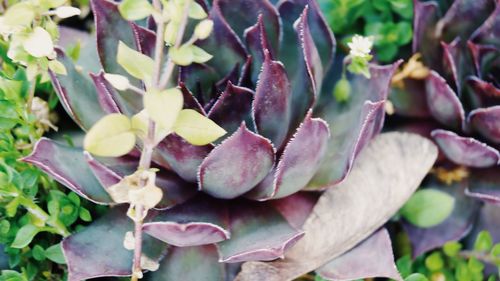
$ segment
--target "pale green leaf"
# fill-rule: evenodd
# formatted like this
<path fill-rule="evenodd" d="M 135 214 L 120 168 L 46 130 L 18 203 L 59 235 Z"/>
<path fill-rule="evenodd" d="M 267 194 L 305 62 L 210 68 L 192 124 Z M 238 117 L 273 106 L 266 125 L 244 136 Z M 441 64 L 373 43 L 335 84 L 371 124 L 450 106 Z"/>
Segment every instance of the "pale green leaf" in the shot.
<path fill-rule="evenodd" d="M 40 231 L 39 228 L 33 225 L 29 224 L 27 224 L 20 228 L 17 233 L 15 238 L 11 246 L 13 248 L 23 248 L 27 246 L 33 239 L 36 234 Z"/>
<path fill-rule="evenodd" d="M 42 57 L 49 56 L 54 53 L 54 45 L 51 37 L 49 33 L 44 29 L 40 27 L 35 27 L 33 31 L 23 43 L 23 47 L 27 53 L 33 56 L 38 58 Z"/>
<path fill-rule="evenodd" d="M 57 263 L 60 264 L 66 264 L 66 262 L 62 251 L 61 244 L 57 244 L 50 247 L 45 250 L 45 256 L 52 261 Z"/>
<path fill-rule="evenodd" d="M 171 88 L 160 92 L 156 91 L 147 92 L 143 97 L 144 108 L 150 117 L 158 124 L 162 127 L 168 130 L 173 126 L 182 108 L 183 104 L 183 97 L 182 93 L 179 89 L 175 88 Z"/>
<path fill-rule="evenodd" d="M 204 63 L 210 60 L 213 56 L 208 53 L 199 47 L 194 45 L 192 45 L 189 47 L 191 50 L 193 59 L 193 62 L 198 63 Z"/>
<path fill-rule="evenodd" d="M 133 21 L 142 19 L 147 17 L 151 15 L 153 8 L 151 4 L 146 0 L 124 0 L 119 4 L 118 8 L 121 14 L 125 19 Z"/>
<path fill-rule="evenodd" d="M 139 79 L 144 80 L 145 83 L 149 83 L 151 79 L 154 66 L 154 62 L 151 58 L 141 53 L 130 48 L 124 43 L 120 41 L 118 46 L 117 61 L 129 74 Z"/>
<path fill-rule="evenodd" d="M 116 157 L 124 155 L 131 151 L 135 144 L 135 136 L 132 130 L 130 121 L 128 117 L 122 114 L 114 113 L 106 116 L 99 120 L 87 133 L 84 140 L 84 148 L 91 153 L 99 156 L 112 157 Z"/>
<path fill-rule="evenodd" d="M 425 228 L 431 227 L 442 223 L 451 213 L 454 207 L 455 199 L 447 193 L 434 189 L 429 188 L 417 191 L 402 208 L 401 211 L 402 216 L 414 225 Z"/>
<path fill-rule="evenodd" d="M 132 128 L 137 136 L 143 140 L 147 135 L 149 122 L 149 116 L 145 110 L 141 110 L 140 112 L 134 115 L 131 119 Z M 165 137 L 171 133 L 171 128 L 165 128 L 159 125 L 160 124 L 155 124 L 155 133 L 154 137 L 155 137 L 154 143 L 156 144 L 163 140 Z"/>
<path fill-rule="evenodd" d="M 104 78 L 115 88 L 118 90 L 124 91 L 130 87 L 130 83 L 127 77 L 121 75 L 115 74 L 110 74 L 106 73 L 105 75 L 104 73 Z"/>
<path fill-rule="evenodd" d="M 205 145 L 215 141 L 216 140 L 226 134 L 226 131 L 211 120 L 194 110 L 190 109 L 185 109 L 180 112 L 176 122 L 174 126 L 174 132 L 176 133 L 190 143 L 194 145 Z"/>
<path fill-rule="evenodd" d="M 4 15 L 3 22 L 4 24 L 13 26 L 20 25 L 25 26 L 31 24 L 35 16 L 35 10 L 33 6 L 30 2 L 20 2 L 8 8 Z"/>
<path fill-rule="evenodd" d="M 60 62 L 56 60 L 52 60 L 48 62 L 48 66 L 50 70 L 57 74 L 62 75 L 67 75 L 67 72 L 65 66 Z"/>
<path fill-rule="evenodd" d="M 169 49 L 169 56 L 174 63 L 181 66 L 185 66 L 190 65 L 193 61 L 193 50 L 187 45 L 183 45 L 182 47 L 176 48 L 173 47 Z"/>
<path fill-rule="evenodd" d="M 201 20 L 199 19 L 204 19 L 208 16 L 202 6 L 197 3 L 191 0 L 189 10 L 189 14 L 188 14 L 190 18 L 196 19 Z"/>
<path fill-rule="evenodd" d="M 194 33 L 196 37 L 197 38 L 201 40 L 205 39 L 209 36 L 213 29 L 214 24 L 212 20 L 208 19 L 205 19 L 196 25 L 194 32 Z"/>

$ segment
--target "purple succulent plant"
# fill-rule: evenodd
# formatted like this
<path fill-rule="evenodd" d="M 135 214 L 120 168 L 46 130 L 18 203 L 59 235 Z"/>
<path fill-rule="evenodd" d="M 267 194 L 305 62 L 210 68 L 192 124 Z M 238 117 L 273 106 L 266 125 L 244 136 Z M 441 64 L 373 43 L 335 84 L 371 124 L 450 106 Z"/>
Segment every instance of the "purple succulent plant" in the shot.
<path fill-rule="evenodd" d="M 457 177 L 452 190 L 442 181 L 431 180 L 431 184 L 454 196 L 456 200 L 455 209 L 449 218 L 439 225 L 425 230 L 409 224 L 405 225 L 414 246 L 414 256 L 443 245 L 447 241 L 460 239 L 470 232 L 481 204 L 469 197 L 478 198 L 490 203 L 500 202 L 500 82 L 500 2 L 493 0 L 456 0 L 448 1 L 414 1 L 414 28 L 413 51 L 420 54 L 424 65 L 429 70 L 428 75 L 414 79 L 410 76 L 394 87 L 391 97 L 398 114 L 412 118 L 410 129 L 421 133 L 433 139 L 439 147 L 444 159 L 438 166 L 451 168 L 452 173 L 444 176 L 453 177 L 452 171 L 462 173 L 463 177 Z"/>
<path fill-rule="evenodd" d="M 349 77 L 353 93 L 348 101 L 337 103 L 331 94 L 333 86 L 340 75 L 339 67 L 333 67 L 335 40 L 314 0 L 299 0 L 271 1 L 265 0 L 216 0 L 211 3 L 196 1 L 206 10 L 214 24 L 214 32 L 209 38 L 195 43 L 215 57 L 204 64 L 195 64 L 176 70 L 170 85 L 179 85 L 184 97 L 184 107 L 195 110 L 213 120 L 228 132 L 228 136 L 216 144 L 193 146 L 174 133 L 164 138 L 153 153 L 153 166 L 159 169 L 156 184 L 163 189 L 163 198 L 155 211 L 150 212 L 144 226 L 144 255 L 154 264 L 161 261 L 160 269 L 147 275 L 148 280 L 164 280 L 167 275 L 174 280 L 224 280 L 226 272 L 229 276 L 234 263 L 255 260 L 267 261 L 282 257 L 287 249 L 305 234 L 300 229 L 317 198 L 317 193 L 304 191 L 320 191 L 341 182 L 347 175 L 358 152 L 381 130 L 384 118 L 384 106 L 393 72 L 398 65 L 370 66 L 371 80 L 359 75 Z M 132 229 L 133 224 L 125 214 L 127 209 L 115 204 L 106 190 L 137 169 L 138 155 L 135 151 L 121 158 L 94 157 L 79 148 L 71 148 L 50 139 L 41 139 L 32 154 L 23 160 L 39 167 L 76 193 L 94 203 L 113 206 L 107 214 L 80 232 L 65 239 L 62 244 L 69 269 L 69 281 L 105 276 L 129 276 L 131 272 L 132 253 L 122 246 L 124 234 Z M 104 73 L 115 73 L 127 76 L 136 87 L 143 87 L 141 82 L 127 74 L 115 60 L 119 40 L 150 57 L 154 54 L 155 32 L 122 19 L 115 3 L 105 0 L 92 0 L 92 7 L 96 24 L 97 48 L 103 71 L 87 76 L 60 50 L 57 58 L 67 67 L 67 76 L 51 74 L 52 81 L 66 111 L 83 130 L 87 130 L 104 115 L 119 112 L 130 116 L 142 110 L 142 97 L 135 92 L 115 90 L 104 78 Z M 339 59 L 334 62 L 340 66 L 343 60 Z"/>

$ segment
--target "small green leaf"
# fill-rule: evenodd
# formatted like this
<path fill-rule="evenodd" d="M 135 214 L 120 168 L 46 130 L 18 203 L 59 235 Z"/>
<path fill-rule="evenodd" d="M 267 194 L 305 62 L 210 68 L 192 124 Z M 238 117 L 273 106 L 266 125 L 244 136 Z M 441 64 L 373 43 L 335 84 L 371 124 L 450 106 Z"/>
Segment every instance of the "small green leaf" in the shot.
<path fill-rule="evenodd" d="M 431 254 L 425 259 L 425 264 L 428 269 L 432 272 L 438 271 L 438 270 L 442 269 L 444 265 L 444 261 L 440 253 L 439 252 L 435 252 Z"/>
<path fill-rule="evenodd" d="M 39 58 L 49 56 L 54 53 L 54 45 L 51 37 L 49 33 L 44 29 L 40 27 L 35 27 L 32 32 L 27 39 L 23 41 L 23 47 L 27 53 L 35 57 Z"/>
<path fill-rule="evenodd" d="M 59 264 L 66 264 L 66 262 L 62 251 L 61 244 L 57 244 L 50 247 L 45 250 L 45 256 L 50 260 Z"/>
<path fill-rule="evenodd" d="M 3 24 L 14 26 L 20 25 L 25 26 L 31 24 L 35 16 L 35 8 L 31 2 L 20 2 L 15 4 L 8 8 L 4 15 L 3 20 Z"/>
<path fill-rule="evenodd" d="M 11 246 L 13 248 L 23 248 L 27 246 L 33 239 L 36 234 L 40 231 L 39 228 L 33 225 L 29 224 L 27 224 L 20 228 L 17 233 L 15 238 Z"/>
<path fill-rule="evenodd" d="M 351 92 L 351 87 L 350 83 L 347 79 L 343 78 L 336 83 L 336 84 L 334 88 L 334 92 L 333 93 L 334 97 L 339 103 L 347 101 L 349 99 Z"/>
<path fill-rule="evenodd" d="M 427 277 L 425 277 L 425 275 L 418 273 L 414 273 L 405 278 L 404 281 L 428 281 Z"/>
<path fill-rule="evenodd" d="M 462 247 L 462 246 L 459 242 L 455 241 L 450 241 L 443 245 L 443 250 L 446 256 L 447 255 L 449 257 L 456 257 L 460 251 Z"/>
<path fill-rule="evenodd" d="M 192 55 L 193 59 L 192 57 L 193 62 L 198 63 L 205 63 L 214 57 L 201 48 L 195 45 L 191 45 L 189 48 L 191 49 Z"/>
<path fill-rule="evenodd" d="M 201 20 L 201 19 L 205 19 L 208 16 L 203 7 L 194 1 L 190 1 L 190 4 L 188 16 L 191 18 Z"/>
<path fill-rule="evenodd" d="M 84 140 L 84 148 L 91 153 L 99 156 L 112 157 L 117 157 L 125 155 L 132 150 L 136 142 L 135 135 L 132 130 L 130 121 L 128 117 L 122 114 L 114 113 L 115 114 L 110 114 L 104 117 L 95 124 L 93 126 L 87 133 Z"/>
<path fill-rule="evenodd" d="M 119 4 L 118 8 L 122 16 L 126 19 L 131 21 L 140 20 L 149 16 L 150 16 L 153 11 L 152 5 L 146 0 L 124 0 Z"/>
<path fill-rule="evenodd" d="M 130 48 L 124 43 L 120 41 L 118 46 L 117 61 L 129 74 L 139 79 L 143 80 L 146 84 L 151 82 L 152 73 L 154 66 L 153 60 L 149 57 L 141 53 Z"/>
<path fill-rule="evenodd" d="M 39 261 L 41 261 L 45 260 L 45 250 L 39 245 L 35 245 L 32 250 L 32 254 L 33 258 Z"/>
<path fill-rule="evenodd" d="M 481 231 L 477 236 L 474 245 L 474 250 L 477 251 L 483 252 L 487 252 L 491 250 L 493 246 L 493 243 L 491 234 L 487 231 Z"/>
<path fill-rule="evenodd" d="M 193 61 L 193 54 L 192 50 L 189 45 L 183 45 L 182 47 L 176 48 L 173 47 L 169 49 L 169 56 L 172 61 L 176 64 L 181 66 L 185 66 L 190 65 Z"/>
<path fill-rule="evenodd" d="M 69 200 L 78 207 L 79 205 L 80 207 L 80 198 L 76 193 L 72 192 L 70 192 L 67 197 L 68 197 Z"/>
<path fill-rule="evenodd" d="M 496 257 L 500 257 L 500 243 L 496 244 L 495 244 L 492 249 L 491 251 L 491 255 L 495 256 Z"/>
<path fill-rule="evenodd" d="M 175 88 L 171 88 L 160 92 L 154 91 L 149 92 L 144 95 L 143 98 L 144 107 L 148 115 L 158 124 L 162 127 L 166 129 L 170 129 L 174 124 L 183 106 L 183 97 L 182 93 L 179 89 Z"/>
<path fill-rule="evenodd" d="M 191 109 L 185 109 L 180 112 L 176 122 L 174 126 L 174 131 L 180 136 L 190 143 L 194 145 L 205 145 L 210 143 L 216 140 L 226 134 L 226 131 L 214 122 L 208 118 L 202 115 L 196 111 Z"/>
<path fill-rule="evenodd" d="M 80 207 L 79 211 L 79 215 L 80 219 L 86 222 L 88 222 L 92 221 L 92 217 L 90 213 L 86 208 L 82 207 Z"/>
<path fill-rule="evenodd" d="M 477 259 L 473 257 L 471 257 L 468 262 L 468 267 L 471 272 L 482 272 L 484 268 L 484 264 L 482 263 Z"/>
<path fill-rule="evenodd" d="M 415 225 L 423 228 L 427 228 L 435 226 L 441 223 L 452 213 L 455 203 L 455 199 L 448 194 L 438 190 L 429 188 L 417 191 L 401 209 L 401 213 L 404 218 Z"/>
<path fill-rule="evenodd" d="M 48 62 L 48 66 L 50 70 L 57 74 L 62 75 L 67 75 L 67 71 L 64 65 L 60 62 L 56 60 L 52 60 Z"/>
<path fill-rule="evenodd" d="M 198 23 L 195 28 L 194 33 L 197 38 L 201 40 L 205 39 L 209 36 L 213 29 L 213 25 L 214 25 L 213 21 L 209 19 L 207 19 Z"/>

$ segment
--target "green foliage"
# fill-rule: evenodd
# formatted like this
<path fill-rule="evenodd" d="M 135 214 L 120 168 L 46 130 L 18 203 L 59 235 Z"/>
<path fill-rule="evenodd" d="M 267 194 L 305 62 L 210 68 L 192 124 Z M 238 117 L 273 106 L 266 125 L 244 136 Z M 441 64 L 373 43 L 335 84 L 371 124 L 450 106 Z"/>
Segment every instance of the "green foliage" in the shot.
<path fill-rule="evenodd" d="M 384 62 L 388 62 L 394 60 L 401 48 L 408 46 L 411 41 L 413 34 L 412 28 L 413 8 L 413 0 L 318 0 L 321 6 L 333 31 L 342 43 L 346 44 L 350 39 L 353 34 L 361 34 L 367 36 L 373 36 L 377 60 Z"/>
<path fill-rule="evenodd" d="M 403 207 L 400 212 L 403 217 L 411 223 L 420 227 L 431 227 L 439 224 L 445 220 L 450 215 L 453 210 L 455 201 L 453 197 L 445 193 L 438 190 L 429 188 L 417 191 Z"/>
<path fill-rule="evenodd" d="M 485 276 L 485 269 L 487 264 L 497 267 L 500 267 L 500 259 L 497 255 L 500 248 L 500 243 L 494 245 L 491 241 L 491 235 L 486 231 L 481 231 L 476 237 L 473 250 L 466 250 L 463 244 L 457 241 L 451 241 L 445 244 L 442 248 L 419 257 L 412 261 L 409 255 L 405 255 L 398 259 L 396 263 L 399 271 L 406 281 L 411 280 L 442 280 L 465 281 L 496 280 L 495 276 Z"/>

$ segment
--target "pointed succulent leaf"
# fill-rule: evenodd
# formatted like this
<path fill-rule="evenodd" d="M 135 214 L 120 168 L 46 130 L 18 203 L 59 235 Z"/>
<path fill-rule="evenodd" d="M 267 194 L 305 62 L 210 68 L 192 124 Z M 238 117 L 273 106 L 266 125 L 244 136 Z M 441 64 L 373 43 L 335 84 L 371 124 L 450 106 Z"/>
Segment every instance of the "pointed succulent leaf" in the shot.
<path fill-rule="evenodd" d="M 149 83 L 152 78 L 152 72 L 154 68 L 154 62 L 150 57 L 143 54 L 130 48 L 126 44 L 119 40 L 116 58 L 117 63 L 126 70 L 126 72 L 134 77 Z"/>
<path fill-rule="evenodd" d="M 170 247 L 167 254 L 160 264 L 160 269 L 149 274 L 146 280 L 151 281 L 166 281 L 189 280 L 220 281 L 225 279 L 224 264 L 219 262 L 218 261 L 218 252 L 215 245 L 203 245 L 205 246 L 183 247 Z"/>
<path fill-rule="evenodd" d="M 467 78 L 466 82 L 470 89 L 471 95 L 471 101 L 472 105 L 476 108 L 482 107 L 486 107 L 490 104 L 494 104 L 500 96 L 500 89 L 496 87 L 493 83 L 485 81 L 475 76 L 472 76 Z"/>
<path fill-rule="evenodd" d="M 226 134 L 226 131 L 211 120 L 203 115 L 192 109 L 185 109 L 180 111 L 176 121 L 173 127 L 173 131 L 178 135 L 185 139 L 188 142 L 194 145 L 201 146 L 209 144 Z"/>
<path fill-rule="evenodd" d="M 449 241 L 455 240 L 459 240 L 463 237 L 468 234 L 476 217 L 480 205 L 478 201 L 467 197 L 464 193 L 466 182 L 460 182 L 449 186 L 435 180 L 428 183 L 429 187 L 435 188 L 444 192 L 455 198 L 454 208 L 450 216 L 440 224 L 429 228 L 421 228 L 405 222 L 403 224 L 404 228 L 409 236 L 413 251 L 412 252 L 413 257 L 419 256 L 426 252 L 440 247 Z"/>
<path fill-rule="evenodd" d="M 320 195 L 310 192 L 298 192 L 292 195 L 281 199 L 269 201 L 269 203 L 281 213 L 289 223 L 293 227 L 297 229 L 302 229 L 303 225 L 311 213 Z"/>
<path fill-rule="evenodd" d="M 151 91 L 145 94 L 143 98 L 144 107 L 149 116 L 160 126 L 169 131 L 174 125 L 178 117 L 183 105 L 183 94 L 179 89 L 175 88 L 171 88 L 163 91 Z"/>
<path fill-rule="evenodd" d="M 196 246 L 216 243 L 230 238 L 229 228 L 227 224 L 227 209 L 224 202 L 217 201 L 211 198 L 203 196 L 199 196 L 182 204 L 163 211 L 150 222 L 145 223 L 143 227 L 144 231 L 150 235 L 171 245 L 181 247 Z"/>
<path fill-rule="evenodd" d="M 92 0 L 91 5 L 94 16 L 96 28 L 97 46 L 99 58 L 103 68 L 106 73 L 111 73 L 129 76 L 130 80 L 133 85 L 140 86 L 140 81 L 128 75 L 124 68 L 119 65 L 117 61 L 117 53 L 119 42 L 123 42 L 127 46 L 135 46 L 136 41 L 130 23 L 124 19 L 119 13 L 117 4 L 108 0 Z M 109 28 L 109 26 L 113 26 L 115 28 Z"/>
<path fill-rule="evenodd" d="M 291 87 L 284 66 L 280 62 L 271 60 L 269 52 L 265 52 L 265 59 L 259 75 L 252 107 L 253 116 L 257 130 L 259 134 L 271 140 L 274 145 L 279 149 L 287 137 L 290 124 L 291 114 Z"/>
<path fill-rule="evenodd" d="M 95 124 L 93 126 L 86 135 L 84 141 L 84 149 L 95 155 L 109 157 L 115 157 L 122 156 L 130 152 L 134 147 L 136 142 L 135 135 L 132 130 L 130 119 L 124 115 L 115 112 L 114 114 L 110 114 L 104 117 Z"/>
<path fill-rule="evenodd" d="M 115 99 L 116 95 L 116 91 L 113 87 L 118 89 L 120 85 L 121 86 L 126 86 L 124 90 L 127 88 L 129 83 L 127 78 L 123 76 L 119 75 L 109 74 L 105 74 L 102 71 L 97 75 L 90 73 L 90 77 L 91 77 L 94 83 L 97 93 L 97 97 L 102 109 L 108 114 L 113 113 L 122 113 Z"/>
<path fill-rule="evenodd" d="M 427 104 L 426 95 L 421 93 L 425 93 L 425 81 L 421 80 L 410 79 L 403 80 L 403 88 L 396 87 L 392 87 L 391 92 L 389 96 L 390 100 L 394 106 L 395 112 L 399 115 L 411 117 L 424 118 L 430 117 L 430 113 Z"/>
<path fill-rule="evenodd" d="M 229 82 L 224 92 L 220 96 L 209 112 L 208 117 L 231 134 L 237 130 L 243 121 L 248 122 L 252 122 L 251 113 L 251 106 L 255 93 L 248 88 L 236 86 Z"/>
<path fill-rule="evenodd" d="M 416 189 L 433 164 L 437 156 L 437 149 L 431 142 L 424 138 L 415 135 L 396 133 L 387 133 L 379 136 L 363 151 L 346 181 L 336 188 L 327 190 L 320 198 L 303 228 L 307 234 L 288 251 L 284 260 L 274 261 L 270 263 L 252 262 L 243 264 L 242 269 L 235 281 L 258 280 L 282 281 L 293 279 L 319 267 L 344 253 L 363 240 L 382 225 L 397 211 Z"/>
<path fill-rule="evenodd" d="M 250 192 L 250 196 L 261 199 L 278 198 L 282 198 L 290 195 L 304 188 L 314 175 L 322 161 L 328 144 L 328 139 L 330 135 L 328 125 L 322 120 L 311 116 L 312 112 L 309 113 L 305 120 L 299 127 L 294 135 L 286 146 L 280 160 L 274 173 L 270 173 L 267 177 L 271 176 L 274 180 L 267 186 L 265 180 L 256 188 Z"/>
<path fill-rule="evenodd" d="M 186 109 L 192 109 L 198 112 L 203 115 L 207 115 L 206 114 L 204 110 L 198 100 L 194 97 L 193 93 L 189 90 L 183 82 L 180 82 L 179 85 L 181 92 L 182 90 L 184 105 L 183 103 L 183 108 Z M 208 117 L 213 120 L 214 120 L 215 123 L 219 124 L 219 122 L 218 122 L 212 118 Z"/>
<path fill-rule="evenodd" d="M 58 59 L 64 66 L 67 71 L 67 75 L 59 75 L 49 71 L 52 82 L 61 103 L 65 109 L 78 125 L 84 129 L 89 129 L 96 122 L 106 114 L 98 102 L 98 94 L 92 83 L 88 77 L 77 70 L 77 69 L 70 58 L 66 56 L 62 50 L 57 49 Z"/>
<path fill-rule="evenodd" d="M 460 101 L 455 93 L 443 78 L 435 71 L 432 71 L 426 81 L 426 97 L 429 110 L 433 117 L 442 124 L 451 128 L 462 129 L 465 116 L 464 110 Z"/>
<path fill-rule="evenodd" d="M 437 3 L 433 1 L 424 2 L 418 1 L 414 1 L 414 27 L 412 47 L 414 53 L 419 52 L 421 53 L 424 61 L 424 64 L 431 67 L 435 66 L 440 61 L 439 55 L 435 51 L 439 46 L 439 41 L 433 36 L 435 32 L 434 28 L 438 20 L 439 8 Z"/>
<path fill-rule="evenodd" d="M 132 22 L 130 24 L 132 31 L 134 35 L 135 45 L 138 51 L 147 56 L 153 57 L 155 53 L 156 34 L 151 30 Z M 166 51 L 166 45 L 164 49 Z M 163 59 L 166 60 L 166 58 Z"/>
<path fill-rule="evenodd" d="M 274 6 L 267 0 L 249 0 L 237 1 L 237 2 L 229 0 L 219 0 L 214 2 L 214 8 L 220 9 L 224 18 L 242 40 L 246 29 L 255 24 L 259 16 L 261 16 L 263 20 L 265 32 L 269 35 L 270 45 L 273 54 L 277 54 L 280 36 L 281 34 L 281 25 L 278 12 Z M 246 11 L 243 13 L 240 11 Z"/>
<path fill-rule="evenodd" d="M 500 153 L 494 148 L 473 138 L 462 137 L 450 131 L 442 130 L 439 129 L 434 131 L 430 134 L 446 157 L 450 160 L 457 164 L 477 168 L 484 168 L 497 165 L 500 161 Z"/>
<path fill-rule="evenodd" d="M 487 203 L 491 203 L 496 204 L 500 203 L 500 190 L 499 186 L 500 180 L 500 167 L 492 167 L 494 168 L 472 170 L 469 179 L 470 184 L 465 191 L 465 195 L 475 198 L 481 199 Z"/>
<path fill-rule="evenodd" d="M 479 43 L 487 45 L 493 45 L 500 49 L 500 27 L 499 29 L 500 23 L 500 5 L 497 4 L 495 10 L 472 35 L 471 37 L 473 41 Z"/>
<path fill-rule="evenodd" d="M 213 148 L 213 144 L 209 144 L 202 146 L 196 146 L 189 143 L 181 137 L 175 134 L 169 134 L 163 141 L 158 144 L 157 150 L 160 156 L 170 165 L 171 169 L 177 173 L 180 177 L 189 182 L 196 182 L 198 167 Z"/>
<path fill-rule="evenodd" d="M 269 140 L 248 130 L 243 123 L 240 128 L 232 135 L 225 140 L 213 150 L 210 153 L 201 164 L 199 170 L 199 181 L 200 189 L 213 196 L 219 198 L 231 199 L 241 195 L 247 192 L 257 185 L 268 173 L 274 164 L 274 149 Z"/>
<path fill-rule="evenodd" d="M 258 18 L 256 24 L 246 29 L 244 35 L 245 42 L 249 52 L 252 57 L 252 81 L 257 81 L 260 70 L 265 58 L 265 51 L 267 50 L 272 58 L 275 58 L 276 56 L 275 50 L 271 48 L 266 31 L 264 26 L 262 14 Z"/>
<path fill-rule="evenodd" d="M 257 204 L 252 204 L 248 201 L 236 202 L 229 210 L 229 217 L 231 233 L 231 239 L 223 241 L 218 244 L 221 262 L 233 263 L 237 262 L 259 260 L 272 260 L 283 257 L 287 249 L 295 244 L 298 240 L 304 236 L 304 232 L 296 230 L 284 219 L 282 215 L 271 207 L 263 203 Z"/>
<path fill-rule="evenodd" d="M 490 141 L 497 144 L 500 143 L 500 106 L 494 106 L 487 108 L 482 108 L 474 110 L 469 114 L 468 119 L 468 123 L 479 133 L 485 138 Z"/>
<path fill-rule="evenodd" d="M 133 222 L 126 216 L 126 208 L 116 207 L 111 209 L 107 214 L 87 227 L 83 230 L 63 240 L 62 245 L 63 250 L 68 266 L 68 280 L 81 280 L 106 276 L 131 276 L 131 265 L 133 261 L 133 251 L 128 250 L 123 247 L 123 243 L 126 233 L 133 230 Z M 143 236 L 143 255 L 155 262 L 158 262 L 163 257 L 167 245 L 147 235 Z"/>
<path fill-rule="evenodd" d="M 351 280 L 380 277 L 389 278 L 395 280 L 402 280 L 394 262 L 394 257 L 391 242 L 388 231 L 384 228 L 382 228 L 363 241 L 352 249 L 344 254 L 334 259 L 316 270 L 317 274 L 326 280 L 334 280 L 338 281 L 345 280 Z"/>
<path fill-rule="evenodd" d="M 23 158 L 23 161 L 33 164 L 82 197 L 98 204 L 108 204 L 112 202 L 110 197 L 93 174 L 85 161 L 82 149 L 73 148 L 63 145 L 45 138 L 41 138 L 36 144 L 31 155 Z"/>

